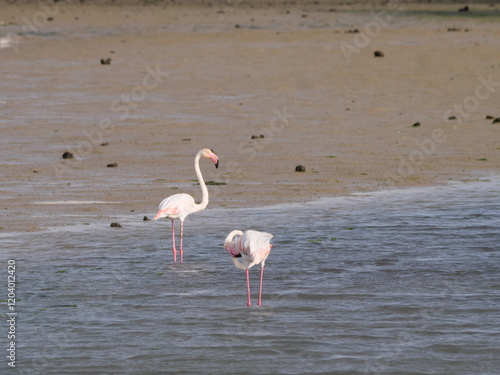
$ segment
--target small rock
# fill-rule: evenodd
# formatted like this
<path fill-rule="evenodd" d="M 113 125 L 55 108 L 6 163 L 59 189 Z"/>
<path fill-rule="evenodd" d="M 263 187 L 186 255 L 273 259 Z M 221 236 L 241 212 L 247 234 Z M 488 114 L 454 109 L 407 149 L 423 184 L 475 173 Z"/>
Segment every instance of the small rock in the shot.
<path fill-rule="evenodd" d="M 500 117 L 495 118 L 492 123 L 492 124 L 496 123 L 500 123 Z"/>
<path fill-rule="evenodd" d="M 306 168 L 302 165 L 298 165 L 295 167 L 295 171 L 298 172 L 305 172 L 306 170 Z"/>
<path fill-rule="evenodd" d="M 251 139 L 262 139 L 266 137 L 262 134 L 258 135 L 253 135 L 252 134 Z"/>
<path fill-rule="evenodd" d="M 420 122 L 416 122 L 411 126 L 413 127 L 417 127 L 421 126 L 421 123 Z"/>
<path fill-rule="evenodd" d="M 494 116 L 488 115 L 484 118 L 489 119 L 494 119 Z"/>
<path fill-rule="evenodd" d="M 382 51 L 375 51 L 374 54 L 375 57 L 384 57 L 384 55 Z"/>
<path fill-rule="evenodd" d="M 73 153 L 66 151 L 65 151 L 62 156 L 63 159 L 72 159 L 74 158 Z"/>
<path fill-rule="evenodd" d="M 447 31 L 450 32 L 457 32 L 461 31 L 461 29 L 452 27 L 453 28 L 448 28 Z"/>
<path fill-rule="evenodd" d="M 450 116 L 449 115 L 448 120 L 456 120 L 456 116 Z"/>
<path fill-rule="evenodd" d="M 301 17 L 303 18 L 307 18 L 307 14 L 302 14 Z"/>
<path fill-rule="evenodd" d="M 116 163 L 111 163 L 107 164 L 107 167 L 112 168 L 114 168 L 118 166 L 119 165 L 115 162 Z"/>
<path fill-rule="evenodd" d="M 116 222 L 112 222 L 110 226 L 111 227 L 123 228 L 122 227 L 122 225 L 120 223 Z"/>
<path fill-rule="evenodd" d="M 345 32 L 348 33 L 358 33 L 360 32 L 359 29 L 355 28 L 356 29 L 350 29 L 347 31 Z"/>
<path fill-rule="evenodd" d="M 149 221 L 150 219 L 146 216 L 144 216 L 143 219 L 143 221 Z"/>
<path fill-rule="evenodd" d="M 464 8 L 459 8 L 458 11 L 461 12 L 467 12 L 469 11 L 469 7 L 467 6 L 462 7 Z"/>
<path fill-rule="evenodd" d="M 103 65 L 110 65 L 111 63 L 111 58 L 105 58 L 104 60 L 104 58 L 100 60 L 100 63 Z"/>
<path fill-rule="evenodd" d="M 49 17 L 48 16 L 47 21 L 52 21 L 55 19 L 53 17 Z"/>
<path fill-rule="evenodd" d="M 242 27 L 238 24 L 237 24 L 233 27 L 238 28 Z"/>
<path fill-rule="evenodd" d="M 35 173 L 39 173 L 39 171 L 38 170 L 34 170 L 31 172 Z"/>
<path fill-rule="evenodd" d="M 182 141 L 191 141 L 191 138 L 183 138 Z"/>
<path fill-rule="evenodd" d="M 103 146 L 108 146 L 109 144 L 109 142 L 104 142 L 99 145 Z"/>

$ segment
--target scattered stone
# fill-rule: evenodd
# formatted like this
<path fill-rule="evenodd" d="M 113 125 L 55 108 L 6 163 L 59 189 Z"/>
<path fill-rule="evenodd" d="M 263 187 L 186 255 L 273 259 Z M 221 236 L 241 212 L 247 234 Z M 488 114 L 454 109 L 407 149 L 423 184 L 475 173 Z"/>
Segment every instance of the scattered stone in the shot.
<path fill-rule="evenodd" d="M 109 144 L 109 142 L 104 142 L 99 145 L 103 146 L 108 146 Z"/>
<path fill-rule="evenodd" d="M 302 14 L 301 17 L 303 18 L 307 18 L 307 14 Z"/>
<path fill-rule="evenodd" d="M 65 151 L 62 156 L 63 159 L 72 159 L 74 158 L 73 153 L 66 151 Z"/>
<path fill-rule="evenodd" d="M 458 11 L 461 12 L 467 12 L 469 11 L 469 7 L 467 6 L 462 7 L 464 8 L 459 8 Z"/>
<path fill-rule="evenodd" d="M 384 55 L 382 51 L 375 51 L 374 54 L 375 57 L 384 57 Z"/>
<path fill-rule="evenodd" d="M 266 137 L 262 134 L 258 135 L 259 136 L 255 135 L 253 135 L 252 134 L 251 139 L 262 139 Z"/>
<path fill-rule="evenodd" d="M 450 116 L 449 115 L 448 120 L 456 120 L 457 119 L 456 116 Z"/>
<path fill-rule="evenodd" d="M 241 26 L 239 24 L 235 24 L 234 28 L 235 27 L 236 28 L 240 28 Z"/>
<path fill-rule="evenodd" d="M 298 172 L 305 172 L 306 170 L 306 168 L 302 165 L 298 165 L 295 167 L 295 171 Z"/>
<path fill-rule="evenodd" d="M 411 126 L 413 127 L 417 127 L 421 126 L 421 123 L 420 122 L 416 122 Z"/>
<path fill-rule="evenodd" d="M 111 227 L 123 228 L 122 227 L 122 225 L 120 223 L 116 222 L 112 222 L 110 226 Z"/>
<path fill-rule="evenodd" d="M 115 163 L 111 163 L 107 164 L 107 167 L 112 168 L 118 167 L 118 165 L 115 161 Z"/>
<path fill-rule="evenodd" d="M 457 32 L 461 31 L 461 29 L 453 27 L 452 28 L 448 28 L 447 31 L 450 32 Z"/>
<path fill-rule="evenodd" d="M 143 221 L 149 221 L 150 219 L 146 216 L 144 216 L 143 219 Z"/>
<path fill-rule="evenodd" d="M 52 21 L 55 19 L 53 17 L 49 17 L 48 16 L 47 21 Z"/>
<path fill-rule="evenodd" d="M 354 28 L 356 29 L 350 29 L 347 31 L 345 32 L 349 34 L 350 33 L 358 33 L 360 32 L 358 28 Z"/>
<path fill-rule="evenodd" d="M 38 170 L 34 170 L 31 172 L 35 173 L 39 173 L 39 171 Z"/>
<path fill-rule="evenodd" d="M 182 141 L 191 141 L 191 138 L 183 138 Z"/>
<path fill-rule="evenodd" d="M 499 123 L 500 123 L 500 117 L 498 117 L 494 119 L 492 123 L 492 124 Z"/>
<path fill-rule="evenodd" d="M 113 59 L 109 58 L 105 58 L 104 60 L 104 58 L 100 60 L 100 63 L 103 65 L 109 65 L 111 64 L 111 60 Z"/>
<path fill-rule="evenodd" d="M 494 119 L 494 116 L 488 115 L 487 114 L 486 119 Z"/>

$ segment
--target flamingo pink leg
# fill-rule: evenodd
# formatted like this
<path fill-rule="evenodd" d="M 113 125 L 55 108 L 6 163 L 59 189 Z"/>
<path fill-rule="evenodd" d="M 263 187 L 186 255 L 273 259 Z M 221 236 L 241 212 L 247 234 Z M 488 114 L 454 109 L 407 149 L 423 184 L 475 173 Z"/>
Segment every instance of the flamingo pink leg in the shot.
<path fill-rule="evenodd" d="M 264 266 L 261 266 L 260 273 L 260 285 L 259 290 L 258 305 L 260 306 L 262 303 L 262 298 L 263 280 Z"/>
<path fill-rule="evenodd" d="M 174 224 L 174 220 L 170 220 L 172 221 L 172 250 L 174 259 L 174 263 L 176 263 L 176 255 L 177 251 L 175 245 L 175 235 Z"/>
<path fill-rule="evenodd" d="M 247 289 L 247 306 L 251 306 L 250 288 L 249 273 L 249 269 L 246 269 L 246 273 Z"/>
<path fill-rule="evenodd" d="M 183 234 L 184 230 L 183 225 L 184 225 L 182 220 L 181 222 L 180 237 L 180 262 L 183 263 Z"/>

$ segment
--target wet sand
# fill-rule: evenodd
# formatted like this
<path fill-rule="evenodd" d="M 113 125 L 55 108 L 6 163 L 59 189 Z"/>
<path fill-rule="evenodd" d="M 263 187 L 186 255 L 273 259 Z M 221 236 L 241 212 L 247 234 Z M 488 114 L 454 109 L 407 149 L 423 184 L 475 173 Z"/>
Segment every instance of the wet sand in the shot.
<path fill-rule="evenodd" d="M 327 5 L 252 7 L 229 2 L 210 6 L 108 6 L 57 4 L 48 6 L 15 4 L 2 6 L 0 36 L 11 35 L 19 43 L 0 49 L 2 84 L 0 100 L 2 231 L 27 231 L 62 225 L 82 225 L 92 222 L 110 223 L 124 217 L 140 220 L 146 215 L 152 218 L 161 199 L 181 191 L 202 199 L 193 166 L 194 154 L 203 147 L 212 148 L 221 159 L 218 171 L 208 161 L 200 163 L 205 178 L 221 185 L 208 186 L 211 200 L 208 208 L 269 205 L 290 202 L 304 202 L 323 197 L 399 187 L 434 185 L 453 180 L 472 180 L 500 172 L 500 123 L 492 123 L 500 114 L 500 62 L 498 55 L 500 40 L 499 6 L 471 5 L 469 12 L 458 12 L 458 4 L 378 6 L 355 7 Z M 61 159 L 65 150 L 74 153 L 74 159 Z M 306 172 L 295 172 L 296 165 L 303 165 Z M 383 51 L 383 57 L 374 57 L 374 51 Z M 109 66 L 99 62 L 111 57 Z"/>

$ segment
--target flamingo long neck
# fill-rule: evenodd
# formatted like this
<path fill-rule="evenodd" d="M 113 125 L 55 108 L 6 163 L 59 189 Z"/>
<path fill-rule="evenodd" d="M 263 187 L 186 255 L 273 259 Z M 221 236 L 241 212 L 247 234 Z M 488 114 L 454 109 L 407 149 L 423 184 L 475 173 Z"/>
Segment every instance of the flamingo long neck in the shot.
<path fill-rule="evenodd" d="M 207 206 L 209 202 L 209 199 L 208 190 L 205 183 L 199 167 L 199 161 L 201 156 L 201 152 L 198 152 L 198 153 L 195 158 L 195 162 L 194 162 L 196 174 L 198 178 L 199 183 L 201 187 L 202 193 L 202 199 L 201 203 L 197 204 L 195 204 L 194 210 L 193 212 L 204 210 Z"/>
<path fill-rule="evenodd" d="M 236 267 L 240 269 L 245 270 L 248 268 L 236 258 L 232 258 L 232 260 L 235 266 Z"/>

